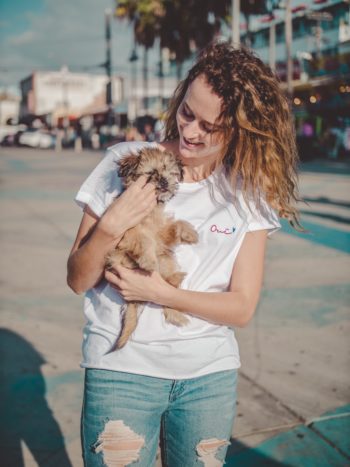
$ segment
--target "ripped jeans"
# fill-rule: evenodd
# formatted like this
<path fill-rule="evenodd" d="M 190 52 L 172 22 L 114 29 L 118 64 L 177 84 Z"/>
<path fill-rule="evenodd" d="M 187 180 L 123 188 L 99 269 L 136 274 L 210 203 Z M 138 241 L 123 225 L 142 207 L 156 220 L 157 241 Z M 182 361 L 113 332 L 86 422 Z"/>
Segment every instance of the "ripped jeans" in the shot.
<path fill-rule="evenodd" d="M 161 435 L 162 467 L 190 467 L 194 466 L 219 467 L 223 465 L 232 430 L 236 403 L 237 370 L 228 370 L 190 379 L 172 380 L 121 372 L 96 369 L 87 369 L 85 373 L 85 386 L 81 425 L 83 458 L 85 467 L 117 467 L 125 466 L 154 467 Z"/>

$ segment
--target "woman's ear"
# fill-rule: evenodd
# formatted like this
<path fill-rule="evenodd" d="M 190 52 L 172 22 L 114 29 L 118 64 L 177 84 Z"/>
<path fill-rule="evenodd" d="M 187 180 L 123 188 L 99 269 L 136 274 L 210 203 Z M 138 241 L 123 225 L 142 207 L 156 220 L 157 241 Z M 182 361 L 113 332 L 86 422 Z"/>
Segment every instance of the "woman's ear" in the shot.
<path fill-rule="evenodd" d="M 135 178 L 134 176 L 137 168 L 139 164 L 140 159 L 138 155 L 131 154 L 122 158 L 118 163 L 118 173 L 119 177 L 124 178 L 128 178 L 130 177 L 134 179 Z"/>

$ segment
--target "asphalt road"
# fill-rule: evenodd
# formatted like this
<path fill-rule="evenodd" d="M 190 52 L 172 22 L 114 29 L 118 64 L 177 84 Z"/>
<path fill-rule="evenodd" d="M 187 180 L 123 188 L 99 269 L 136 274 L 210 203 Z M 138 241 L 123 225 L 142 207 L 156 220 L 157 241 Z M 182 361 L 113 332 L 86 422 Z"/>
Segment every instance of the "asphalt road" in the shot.
<path fill-rule="evenodd" d="M 227 465 L 251 466 L 270 465 L 311 466 L 350 465 L 350 450 L 347 438 L 349 432 L 350 366 L 349 318 L 350 226 L 350 184 L 349 165 L 344 163 L 314 162 L 303 166 L 301 176 L 301 194 L 308 204 L 301 204 L 302 220 L 310 234 L 296 234 L 285 223 L 283 230 L 269 239 L 263 291 L 255 318 L 247 328 L 237 330 L 242 360 L 239 382 L 237 414 L 232 441 L 227 458 Z M 91 152 L 80 153 L 1 148 L 0 153 L 0 222 L 1 245 L 0 295 L 1 299 L 0 333 L 1 378 L 0 383 L 0 465 L 18 467 L 41 466 L 82 467 L 79 432 L 83 371 L 79 368 L 82 325 L 82 297 L 76 296 L 66 287 L 66 260 L 82 214 L 73 201 L 75 193 L 86 176 L 102 157 L 101 153 Z"/>

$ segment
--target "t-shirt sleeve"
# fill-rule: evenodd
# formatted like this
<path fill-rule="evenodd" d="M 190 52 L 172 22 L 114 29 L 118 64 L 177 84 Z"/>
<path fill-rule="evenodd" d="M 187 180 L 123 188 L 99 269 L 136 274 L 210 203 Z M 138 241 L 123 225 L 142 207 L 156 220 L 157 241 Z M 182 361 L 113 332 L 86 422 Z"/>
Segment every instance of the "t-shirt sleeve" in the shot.
<path fill-rule="evenodd" d="M 80 188 L 75 198 L 75 200 L 79 206 L 83 209 L 87 206 L 99 217 L 101 217 L 107 208 L 117 196 L 121 193 L 122 189 L 121 179 L 118 177 L 117 168 L 117 162 L 121 155 L 120 151 L 108 149 L 103 159 L 89 175 Z"/>
<path fill-rule="evenodd" d="M 277 213 L 271 208 L 265 199 L 261 199 L 259 205 L 255 203 L 251 202 L 250 204 L 251 212 L 249 216 L 249 219 L 247 231 L 251 232 L 259 230 L 268 230 L 268 236 L 271 236 L 274 232 L 278 231 L 281 227 Z"/>

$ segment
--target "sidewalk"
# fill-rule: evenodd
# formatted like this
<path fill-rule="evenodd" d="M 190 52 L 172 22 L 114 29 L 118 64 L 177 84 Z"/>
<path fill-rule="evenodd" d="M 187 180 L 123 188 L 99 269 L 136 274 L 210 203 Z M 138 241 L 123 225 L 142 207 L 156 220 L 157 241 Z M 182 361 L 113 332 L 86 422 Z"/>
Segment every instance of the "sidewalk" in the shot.
<path fill-rule="evenodd" d="M 242 360 L 239 380 L 237 414 L 226 466 L 350 466 L 349 431 L 349 354 L 350 188 L 350 176 L 343 166 L 334 171 L 334 164 L 326 171 L 326 164 L 312 162 L 313 166 L 304 167 L 301 178 L 303 195 L 310 205 L 302 205 L 302 221 L 311 234 L 296 234 L 284 224 L 283 231 L 274 235 L 268 243 L 264 286 L 256 316 L 247 328 L 237 330 Z M 0 320 L 0 350 L 2 369 L 0 380 L 1 466 L 26 467 L 82 467 L 79 430 L 83 371 L 79 368 L 82 318 L 82 297 L 75 296 L 65 284 L 66 259 L 82 214 L 72 200 L 83 179 L 102 157 L 100 153 L 86 152 L 81 154 L 1 148 L 0 153 L 1 264 L 0 277 L 1 311 Z M 335 414 L 337 418 L 314 419 Z"/>

